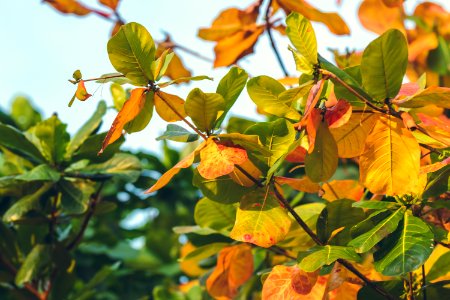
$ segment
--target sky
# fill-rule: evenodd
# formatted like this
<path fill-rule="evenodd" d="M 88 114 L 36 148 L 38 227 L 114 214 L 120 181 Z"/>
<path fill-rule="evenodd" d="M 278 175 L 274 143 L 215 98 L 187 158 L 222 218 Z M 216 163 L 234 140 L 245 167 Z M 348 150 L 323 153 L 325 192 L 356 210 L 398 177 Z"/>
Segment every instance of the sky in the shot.
<path fill-rule="evenodd" d="M 87 84 L 88 91 L 93 95 L 88 101 L 82 102 L 78 101 L 69 109 L 67 105 L 75 90 L 75 86 L 66 81 L 71 77 L 74 70 L 81 69 L 84 78 L 98 77 L 102 74 L 115 71 L 109 61 L 106 48 L 112 26 L 110 22 L 92 14 L 85 17 L 64 15 L 38 0 L 0 2 L 0 36 L 2 40 L 0 51 L 0 108 L 7 111 L 13 98 L 19 95 L 26 95 L 38 107 L 46 118 L 55 112 L 68 126 L 69 132 L 74 133 L 89 117 L 95 109 L 99 100 L 103 99 L 112 104 L 108 85 Z M 161 1 L 139 0 L 122 0 L 119 9 L 121 15 L 128 22 L 134 21 L 142 24 L 149 30 L 155 40 L 162 40 L 165 32 L 169 32 L 175 42 L 194 50 L 205 56 L 213 58 L 213 43 L 201 40 L 197 36 L 197 32 L 200 27 L 208 27 L 221 10 L 231 7 L 244 8 L 254 1 L 240 0 L 169 0 Z M 339 7 L 334 0 L 315 0 L 309 2 L 324 11 L 336 11 L 344 18 L 352 32 L 350 36 L 335 36 L 322 24 L 314 23 L 320 53 L 331 59 L 328 48 L 337 48 L 343 50 L 347 47 L 361 49 L 377 36 L 362 28 L 357 17 L 358 0 L 343 0 Z M 253 76 L 262 75 L 269 75 L 275 78 L 283 77 L 269 44 L 268 38 L 265 34 L 258 42 L 255 48 L 255 53 L 240 61 L 240 65 Z M 205 92 L 214 92 L 219 80 L 227 72 L 226 68 L 213 69 L 211 64 L 185 53 L 181 53 L 186 66 L 192 70 L 195 75 L 207 75 L 216 79 L 212 82 L 196 82 L 192 84 L 165 90 L 185 97 L 193 87 L 199 87 Z M 154 139 L 165 130 L 165 124 L 155 114 L 149 126 L 144 131 L 127 136 L 125 147 L 157 152 L 161 145 Z M 235 115 L 256 118 L 255 106 L 244 92 L 231 112 Z M 290 52 L 287 50 L 288 40 L 275 33 L 277 44 L 283 59 L 291 74 L 297 74 Z M 111 109 L 104 120 L 103 130 L 107 130 L 117 113 Z M 407 0 L 407 8 L 409 12 L 418 3 L 423 1 Z M 91 0 L 80 1 L 91 7 L 97 7 L 97 1 Z M 450 10 L 450 1 L 441 0 L 436 2 Z"/>

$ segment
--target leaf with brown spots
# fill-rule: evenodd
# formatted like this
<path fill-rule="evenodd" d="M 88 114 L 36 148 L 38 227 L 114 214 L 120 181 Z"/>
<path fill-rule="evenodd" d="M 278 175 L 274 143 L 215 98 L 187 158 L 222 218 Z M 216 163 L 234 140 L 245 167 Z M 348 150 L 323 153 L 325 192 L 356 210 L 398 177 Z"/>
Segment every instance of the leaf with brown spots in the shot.
<path fill-rule="evenodd" d="M 235 164 L 239 165 L 242 164 L 248 160 L 247 151 L 241 147 L 235 146 L 228 146 L 218 143 L 212 139 L 210 139 L 206 142 L 206 146 L 200 152 L 200 163 L 197 168 L 201 176 L 206 179 L 214 179 L 221 176 L 229 174 L 233 172 Z"/>
<path fill-rule="evenodd" d="M 101 154 L 107 146 L 115 141 L 122 135 L 122 131 L 125 125 L 136 117 L 140 112 L 144 106 L 145 102 L 145 96 L 146 88 L 136 88 L 131 91 L 130 97 L 124 104 L 122 108 L 116 117 L 110 129 L 103 142 L 101 150 L 100 149 L 99 154 Z"/>
<path fill-rule="evenodd" d="M 253 270 L 253 256 L 250 245 L 245 244 L 238 244 L 238 245 L 227 247 L 221 250 L 218 255 L 216 267 L 206 281 L 206 288 L 209 294 L 215 299 L 232 299 L 238 294 L 238 288 L 246 282 L 252 276 Z"/>

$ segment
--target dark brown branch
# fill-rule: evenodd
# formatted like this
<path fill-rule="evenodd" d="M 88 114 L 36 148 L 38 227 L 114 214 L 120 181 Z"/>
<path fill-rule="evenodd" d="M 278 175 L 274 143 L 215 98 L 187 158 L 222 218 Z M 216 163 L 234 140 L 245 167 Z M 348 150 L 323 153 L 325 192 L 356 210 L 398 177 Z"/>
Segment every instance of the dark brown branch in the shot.
<path fill-rule="evenodd" d="M 269 0 L 267 6 L 265 13 L 265 21 L 266 31 L 268 35 L 272 49 L 283 72 L 286 77 L 289 77 L 289 74 L 286 68 L 279 52 L 276 46 L 276 44 L 272 34 L 272 23 L 269 21 L 270 17 L 270 12 L 272 5 L 273 0 Z"/>
<path fill-rule="evenodd" d="M 280 247 L 276 246 L 273 246 L 269 248 L 263 248 L 270 251 L 276 254 L 281 255 L 293 260 L 296 260 L 297 258 L 288 254 L 286 250 Z"/>

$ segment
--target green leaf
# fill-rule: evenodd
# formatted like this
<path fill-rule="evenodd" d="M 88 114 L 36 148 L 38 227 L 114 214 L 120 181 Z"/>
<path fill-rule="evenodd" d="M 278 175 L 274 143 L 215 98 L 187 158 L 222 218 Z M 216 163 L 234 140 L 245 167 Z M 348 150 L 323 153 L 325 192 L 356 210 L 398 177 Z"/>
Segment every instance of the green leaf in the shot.
<path fill-rule="evenodd" d="M 428 174 L 428 181 L 424 192 L 422 196 L 423 199 L 427 199 L 431 197 L 435 197 L 449 190 L 450 184 L 450 165 L 448 165 L 443 168 L 435 172 Z"/>
<path fill-rule="evenodd" d="M 41 121 L 41 114 L 33 107 L 28 99 L 24 97 L 20 96 L 14 99 L 11 106 L 11 112 L 10 114 L 12 118 L 21 130 L 26 130 L 37 123 Z"/>
<path fill-rule="evenodd" d="M 149 123 L 151 119 L 153 114 L 154 100 L 154 93 L 150 91 L 150 92 L 146 93 L 144 105 L 143 107 L 137 116 L 132 120 L 125 125 L 124 129 L 129 133 L 138 132 L 143 130 Z"/>
<path fill-rule="evenodd" d="M 30 253 L 27 256 L 25 260 L 18 271 L 15 280 L 15 284 L 20 286 L 37 278 L 40 276 L 42 271 L 50 264 L 51 260 L 51 249 L 49 245 L 37 244 L 39 245 L 34 246 Z"/>
<path fill-rule="evenodd" d="M 364 106 L 364 102 L 361 100 L 340 83 L 335 80 L 331 80 L 334 84 L 334 91 L 337 99 L 344 99 L 349 102 L 353 106 Z M 361 70 L 359 65 L 349 67 L 342 69 L 342 72 L 353 79 L 356 83 L 361 89 L 362 81 L 361 74 Z M 346 80 L 347 83 L 350 80 Z M 371 99 L 369 96 L 367 99 Z"/>
<path fill-rule="evenodd" d="M 288 97 L 280 98 L 280 94 L 285 91 L 285 87 L 278 81 L 268 76 L 258 76 L 249 80 L 247 84 L 247 90 L 250 97 L 257 106 L 260 109 L 269 114 L 294 120 L 300 120 L 300 114 L 294 109 L 291 106 L 293 99 Z"/>
<path fill-rule="evenodd" d="M 44 157 L 35 145 L 28 140 L 21 132 L 14 128 L 8 125 L 0 124 L 0 146 L 3 146 L 12 152 L 33 162 L 38 163 L 44 163 L 45 161 Z"/>
<path fill-rule="evenodd" d="M 180 259 L 180 261 L 188 261 L 186 260 L 200 261 L 218 253 L 220 250 L 229 245 L 228 243 L 211 243 L 213 244 L 208 244 L 197 248 Z"/>
<path fill-rule="evenodd" d="M 23 174 L 16 176 L 15 179 L 18 180 L 30 182 L 31 181 L 46 181 L 57 182 L 60 178 L 60 173 L 51 168 L 50 166 L 46 164 L 42 164 L 37 166 L 31 170 Z"/>
<path fill-rule="evenodd" d="M 246 130 L 245 134 L 250 135 L 258 135 L 262 144 L 272 152 L 272 156 L 266 157 L 260 157 L 261 160 L 266 162 L 268 166 L 272 166 L 277 160 L 289 151 L 290 145 L 294 142 L 295 138 L 295 131 L 292 124 L 283 119 L 279 119 L 273 122 L 260 122 L 252 126 Z"/>
<path fill-rule="evenodd" d="M 133 84 L 133 83 L 130 79 L 126 78 L 125 77 L 122 73 L 108 73 L 101 75 L 99 79 L 94 82 L 102 84 L 110 82 L 115 83 L 120 85 L 127 84 Z"/>
<path fill-rule="evenodd" d="M 374 255 L 375 262 L 374 264 L 377 271 L 387 276 L 398 276 L 414 270 L 421 266 L 428 258 L 432 252 L 434 244 L 433 241 L 434 236 L 428 225 L 418 218 L 411 215 L 410 211 L 406 211 L 401 226 L 387 239 L 385 244 Z"/>
<path fill-rule="evenodd" d="M 450 252 L 446 252 L 438 258 L 429 271 L 426 276 L 427 281 L 432 281 L 439 278 L 440 277 L 445 275 L 450 272 Z"/>
<path fill-rule="evenodd" d="M 223 98 L 220 94 L 214 93 L 204 93 L 198 88 L 196 88 L 191 91 L 187 97 L 185 104 L 185 110 L 187 114 L 192 120 L 199 130 L 206 132 L 210 132 L 215 128 L 215 124 L 216 120 L 220 117 L 223 112 L 225 108 L 225 102 Z"/>
<path fill-rule="evenodd" d="M 327 244 L 334 231 L 342 227 L 345 228 L 333 237 L 330 243 L 334 245 L 346 245 L 351 238 L 350 231 L 351 227 L 365 218 L 365 212 L 361 209 L 352 207 L 352 205 L 355 201 L 347 199 L 340 199 L 327 204 L 326 208 L 322 211 L 317 222 L 317 233 L 320 239 Z"/>
<path fill-rule="evenodd" d="M 252 191 L 251 189 L 241 186 L 232 180 L 231 176 L 224 176 L 214 179 L 205 179 L 201 177 L 195 168 L 193 178 L 193 185 L 200 189 L 203 195 L 211 200 L 225 204 L 234 203 L 239 202 L 244 195 Z"/>
<path fill-rule="evenodd" d="M 395 202 L 383 201 L 377 201 L 371 200 L 373 201 L 368 200 L 370 201 L 362 201 L 354 202 L 351 207 L 357 207 L 361 208 L 378 210 L 387 209 L 391 209 L 396 208 L 400 205 L 399 204 Z"/>
<path fill-rule="evenodd" d="M 192 142 L 198 140 L 199 137 L 198 134 L 192 133 L 187 130 L 184 128 L 178 125 L 173 124 L 169 124 L 168 123 L 166 131 L 162 135 L 155 139 L 159 141 L 162 140 L 170 140 L 180 142 Z"/>
<path fill-rule="evenodd" d="M 102 163 L 96 164 L 91 164 L 86 167 L 79 170 L 78 171 L 82 173 L 91 174 L 109 174 L 113 176 L 124 180 L 130 182 L 136 181 L 139 176 L 141 172 L 141 164 L 139 160 L 136 156 L 130 154 L 122 153 L 117 153 L 110 159 Z"/>
<path fill-rule="evenodd" d="M 305 57 L 310 64 L 318 64 L 317 43 L 315 34 L 312 26 L 308 19 L 307 19 L 302 15 L 293 11 L 286 19 L 286 33 L 291 42 L 301 55 Z"/>
<path fill-rule="evenodd" d="M 0 253 L 2 253 L 2 256 L 13 263 L 13 264 L 17 263 L 22 255 L 22 253 L 18 243 L 17 235 L 14 228 L 7 226 L 4 222 L 0 222 Z"/>
<path fill-rule="evenodd" d="M 135 84 L 137 85 L 146 86 L 149 80 L 153 81 L 154 79 L 151 69 L 151 65 L 154 60 L 155 54 L 155 45 L 151 35 L 143 26 L 137 23 L 132 22 L 122 26 L 120 30 L 109 41 L 107 45 L 107 50 L 111 63 L 117 71 L 123 74 Z"/>
<path fill-rule="evenodd" d="M 98 154 L 98 150 L 101 146 L 104 139 L 107 134 L 106 132 L 90 136 L 80 147 L 74 154 L 71 161 L 75 161 L 83 159 L 88 159 L 93 162 L 97 163 L 98 162 L 102 162 L 106 161 L 112 157 L 119 149 L 125 140 L 123 136 L 122 136 L 116 141 L 107 147 L 100 157 Z"/>
<path fill-rule="evenodd" d="M 391 281 L 383 281 L 373 282 L 373 283 L 387 291 L 391 295 L 395 297 L 395 299 L 402 299 L 405 293 L 404 286 L 404 282 L 400 280 L 393 280 Z M 357 300 L 380 300 L 380 294 L 373 288 L 365 284 L 358 292 L 357 296 Z"/>
<path fill-rule="evenodd" d="M 333 136 L 331 134 L 326 122 L 322 121 L 318 125 L 313 152 L 307 154 L 305 160 L 305 171 L 307 176 L 314 182 L 324 182 L 331 178 L 337 169 L 338 161 L 338 148 Z"/>
<path fill-rule="evenodd" d="M 221 80 L 217 88 L 216 93 L 220 94 L 224 98 L 225 104 L 224 112 L 218 119 L 216 122 L 216 128 L 220 127 L 226 115 L 238 98 L 246 84 L 248 77 L 246 71 L 238 67 L 232 67 L 228 72 Z"/>
<path fill-rule="evenodd" d="M 256 123 L 255 121 L 244 118 L 236 117 L 230 117 L 227 124 L 226 128 L 226 132 L 231 133 L 241 133 L 245 132 L 248 128 L 252 126 Z"/>
<path fill-rule="evenodd" d="M 427 58 L 427 66 L 433 71 L 441 75 L 446 75 L 450 74 L 450 48 L 448 43 L 443 36 L 438 35 L 438 47 L 430 51 Z"/>
<path fill-rule="evenodd" d="M 311 75 L 312 75 L 314 71 L 313 66 L 308 60 L 308 59 L 301 55 L 298 51 L 294 49 L 290 46 L 288 46 L 288 49 L 293 55 L 296 67 L 296 70 L 304 74 Z"/>
<path fill-rule="evenodd" d="M 398 226 L 398 224 L 402 219 L 404 215 L 405 209 L 404 207 L 399 208 L 379 223 L 369 231 L 365 233 L 350 241 L 348 245 L 354 247 L 356 252 L 363 253 L 371 250 L 374 246 L 388 235 L 396 230 Z"/>
<path fill-rule="evenodd" d="M 394 98 L 400 90 L 408 62 L 408 47 L 406 39 L 403 33 L 396 29 L 390 29 L 378 38 L 371 42 L 364 51 L 361 63 L 361 68 L 362 82 L 364 87 L 373 98 L 377 101 L 383 101 L 387 98 Z"/>
<path fill-rule="evenodd" d="M 73 183 L 69 181 L 65 180 L 61 180 L 58 184 L 58 186 L 62 194 L 61 201 L 61 206 L 64 213 L 69 214 L 82 214 L 87 210 L 88 206 L 89 199 L 90 193 L 85 193 L 88 191 L 82 190 Z"/>
<path fill-rule="evenodd" d="M 29 129 L 26 133 L 27 138 L 35 145 L 50 163 L 59 163 L 63 161 L 68 143 L 70 139 L 70 137 L 66 130 L 67 125 L 62 123 L 56 115 L 53 116 L 37 124 Z"/>
<path fill-rule="evenodd" d="M 159 81 L 164 75 L 171 61 L 175 54 L 173 52 L 169 53 L 170 49 L 166 49 L 159 57 L 159 58 L 152 62 L 151 68 L 154 80 Z"/>
<path fill-rule="evenodd" d="M 183 77 L 177 78 L 168 82 L 158 83 L 158 86 L 162 88 L 171 85 L 185 82 L 194 81 L 208 80 L 212 80 L 214 79 L 210 77 L 205 75 L 201 75 L 199 76 L 187 77 Z"/>
<path fill-rule="evenodd" d="M 115 83 L 112 83 L 110 87 L 110 91 L 113 99 L 114 106 L 117 111 L 120 111 L 122 108 L 124 104 L 127 99 L 127 93 L 123 87 L 119 84 Z"/>
<path fill-rule="evenodd" d="M 351 247 L 336 246 L 327 245 L 323 246 L 316 246 L 307 251 L 312 252 L 303 258 L 299 264 L 299 268 L 307 272 L 313 272 L 325 265 L 329 265 L 339 259 L 344 259 L 357 262 L 361 260 L 359 256 Z"/>
<path fill-rule="evenodd" d="M 106 112 L 107 107 L 105 101 L 100 101 L 97 106 L 96 110 L 89 120 L 80 128 L 67 145 L 65 157 L 68 160 L 72 155 L 88 138 L 94 131 L 98 129 L 102 121 L 102 119 Z"/>
<path fill-rule="evenodd" d="M 195 221 L 197 225 L 219 231 L 229 231 L 235 222 L 235 218 L 237 209 L 233 204 L 224 204 L 211 200 L 207 198 L 203 198 L 198 201 L 195 207 L 194 216 Z"/>
<path fill-rule="evenodd" d="M 53 183 L 44 183 L 41 188 L 32 194 L 25 196 L 17 201 L 4 213 L 3 218 L 3 222 L 15 222 L 21 220 L 28 212 L 33 211 L 39 211 L 41 208 L 40 201 L 40 197 L 46 192 L 50 189 Z"/>
<path fill-rule="evenodd" d="M 246 135 L 238 133 L 229 133 L 225 134 L 221 134 L 217 136 L 222 140 L 229 140 L 233 142 L 233 144 L 242 146 L 243 147 L 248 150 L 253 152 L 257 152 L 262 155 L 266 157 L 272 156 L 272 152 L 270 151 L 265 147 L 264 147 L 260 141 L 259 136 L 255 135 Z"/>

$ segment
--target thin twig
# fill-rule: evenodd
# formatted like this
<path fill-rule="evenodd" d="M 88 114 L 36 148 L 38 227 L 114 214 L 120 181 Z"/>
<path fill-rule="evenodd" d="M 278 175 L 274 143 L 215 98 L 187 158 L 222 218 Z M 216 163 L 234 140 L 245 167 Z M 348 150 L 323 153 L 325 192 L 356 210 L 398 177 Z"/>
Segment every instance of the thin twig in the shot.
<path fill-rule="evenodd" d="M 273 246 L 269 248 L 263 248 L 270 251 L 276 254 L 284 256 L 293 260 L 296 260 L 297 258 L 288 254 L 286 250 L 280 247 L 276 246 Z"/>
<path fill-rule="evenodd" d="M 267 6 L 265 13 L 265 22 L 266 31 L 268 35 L 272 49 L 283 72 L 286 77 L 289 77 L 289 74 L 286 68 L 279 52 L 276 46 L 275 40 L 274 40 L 271 29 L 272 29 L 272 23 L 269 21 L 270 17 L 270 12 L 273 0 L 269 0 Z"/>
<path fill-rule="evenodd" d="M 126 76 L 122 74 L 118 75 L 120 74 L 116 75 L 113 75 L 101 77 L 87 79 L 83 80 L 85 82 L 101 80 L 104 80 L 114 78 L 122 78 Z"/>

